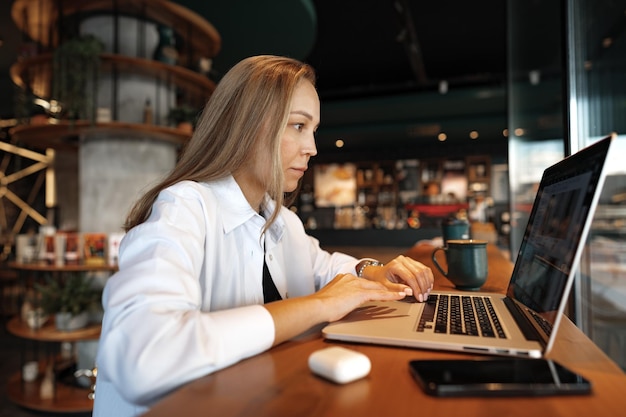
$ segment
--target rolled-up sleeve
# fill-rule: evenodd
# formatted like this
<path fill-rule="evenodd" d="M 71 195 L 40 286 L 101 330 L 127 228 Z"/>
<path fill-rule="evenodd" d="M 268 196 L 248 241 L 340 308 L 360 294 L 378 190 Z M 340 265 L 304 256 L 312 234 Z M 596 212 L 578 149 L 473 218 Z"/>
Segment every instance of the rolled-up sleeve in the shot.
<path fill-rule="evenodd" d="M 262 273 L 264 259 L 278 288 L 286 298 L 312 294 L 340 273 L 355 273 L 356 259 L 350 256 L 323 250 L 316 239 L 308 235 L 296 214 L 283 207 L 277 221 L 261 236 L 265 219 L 252 209 L 234 180 L 230 178 L 210 183 L 182 182 L 162 191 L 154 205 L 149 219 L 127 233 L 120 246 L 119 271 L 108 280 L 103 296 L 104 318 L 97 358 L 98 374 L 94 415 L 136 416 L 164 395 L 186 383 L 268 350 L 273 345 L 275 332 L 273 318 L 263 306 Z"/>
<path fill-rule="evenodd" d="M 99 379 L 111 383 L 126 400 L 135 404 L 149 404 L 160 396 L 187 382 L 269 349 L 273 345 L 274 325 L 270 314 L 260 305 L 237 306 L 217 311 L 210 311 L 210 306 L 204 296 L 203 287 L 211 284 L 198 279 L 205 274 L 206 217 L 202 199 L 191 196 L 163 193 L 153 208 L 150 220 L 131 230 L 124 238 L 120 252 L 120 269 L 107 283 L 103 297 L 105 312 L 97 360 Z"/>

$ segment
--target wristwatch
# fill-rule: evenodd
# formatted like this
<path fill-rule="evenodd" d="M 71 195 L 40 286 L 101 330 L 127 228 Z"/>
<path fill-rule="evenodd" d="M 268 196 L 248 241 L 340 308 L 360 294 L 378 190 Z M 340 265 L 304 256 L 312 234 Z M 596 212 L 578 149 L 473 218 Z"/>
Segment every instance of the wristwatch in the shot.
<path fill-rule="evenodd" d="M 357 272 L 357 277 L 362 277 L 363 272 L 366 267 L 371 266 L 383 266 L 383 263 L 380 262 L 376 260 L 365 260 L 361 262 L 361 265 Z"/>

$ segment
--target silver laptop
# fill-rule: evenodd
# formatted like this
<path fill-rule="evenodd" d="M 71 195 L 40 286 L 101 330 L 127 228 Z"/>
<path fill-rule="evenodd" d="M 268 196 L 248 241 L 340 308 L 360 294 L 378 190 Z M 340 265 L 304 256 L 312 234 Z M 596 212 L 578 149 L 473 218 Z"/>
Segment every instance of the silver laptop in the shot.
<path fill-rule="evenodd" d="M 569 293 L 606 174 L 605 163 L 613 138 L 603 139 L 546 169 L 543 174 L 530 215 L 506 295 L 491 293 L 464 291 L 433 292 L 426 303 L 417 303 L 414 299 L 391 302 L 366 303 L 340 321 L 329 324 L 323 330 L 324 337 L 331 340 L 502 355 L 508 355 L 539 358 L 545 355 L 553 346 L 559 324 L 568 300 Z"/>

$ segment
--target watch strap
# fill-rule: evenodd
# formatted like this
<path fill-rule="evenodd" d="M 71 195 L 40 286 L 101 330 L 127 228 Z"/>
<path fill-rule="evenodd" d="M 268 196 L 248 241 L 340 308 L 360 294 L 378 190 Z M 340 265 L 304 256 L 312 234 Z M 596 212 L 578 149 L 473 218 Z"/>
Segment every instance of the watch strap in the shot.
<path fill-rule="evenodd" d="M 362 277 L 363 275 L 364 269 L 369 266 L 383 266 L 383 263 L 380 262 L 376 260 L 365 260 L 361 262 L 361 266 L 359 268 L 357 272 L 357 277 Z"/>

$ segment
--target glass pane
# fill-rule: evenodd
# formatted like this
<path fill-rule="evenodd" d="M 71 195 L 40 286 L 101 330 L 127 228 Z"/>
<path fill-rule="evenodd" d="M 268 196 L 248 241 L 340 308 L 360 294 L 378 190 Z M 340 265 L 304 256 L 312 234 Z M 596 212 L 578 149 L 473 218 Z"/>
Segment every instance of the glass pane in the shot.
<path fill-rule="evenodd" d="M 608 168 L 608 175 L 595 216 L 585 252 L 581 261 L 577 303 L 577 323 L 604 351 L 626 370 L 626 166 L 622 160 L 626 152 L 626 56 L 626 1 L 569 0 L 568 18 L 571 22 L 567 35 L 570 48 L 569 74 L 570 78 L 570 105 L 571 149 L 575 150 L 584 147 L 613 132 L 617 135 L 617 147 Z"/>
<path fill-rule="evenodd" d="M 569 0 L 563 2 L 508 0 L 509 40 L 509 86 L 508 90 L 509 134 L 509 163 L 511 198 L 511 254 L 515 259 L 527 220 L 528 210 L 534 198 L 534 189 L 544 168 L 566 155 L 576 151 L 611 133 L 617 136 L 616 148 L 609 166 L 607 178 L 580 267 L 580 273 L 573 294 L 575 301 L 568 314 L 598 345 L 622 367 L 626 370 L 626 165 L 622 160 L 626 150 L 626 1 Z M 566 51 L 562 47 L 562 39 L 566 39 Z"/>
<path fill-rule="evenodd" d="M 564 154 L 563 109 L 562 101 L 561 40 L 561 15 L 560 2 L 545 1 L 509 0 L 508 6 L 508 119 L 511 228 L 510 243 L 512 259 L 516 258 L 528 217 L 535 195 L 536 187 L 545 168 L 562 158 Z"/>

